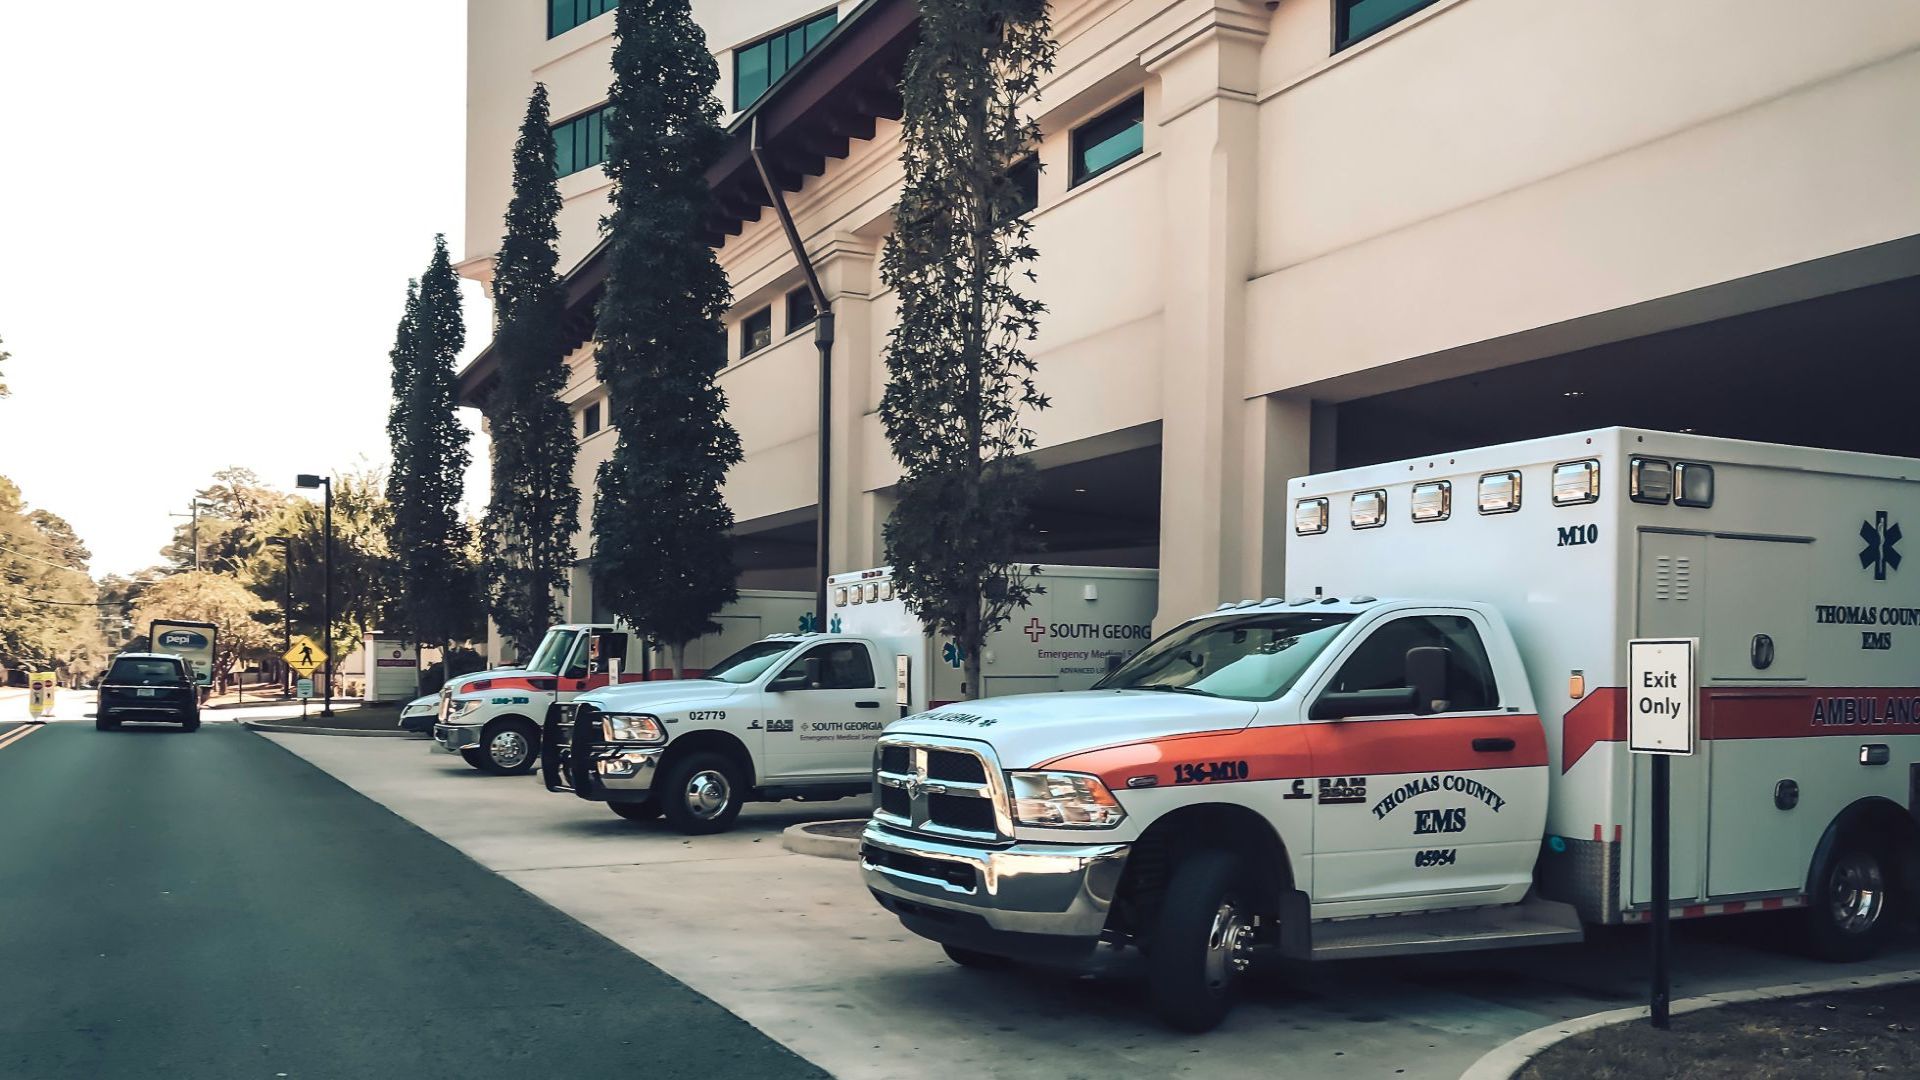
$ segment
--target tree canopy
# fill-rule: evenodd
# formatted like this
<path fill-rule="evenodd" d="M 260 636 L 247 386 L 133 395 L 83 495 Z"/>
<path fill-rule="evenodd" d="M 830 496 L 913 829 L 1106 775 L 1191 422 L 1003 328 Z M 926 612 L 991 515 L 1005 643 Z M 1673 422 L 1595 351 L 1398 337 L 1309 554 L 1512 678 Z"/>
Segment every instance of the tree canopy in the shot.
<path fill-rule="evenodd" d="M 899 317 L 885 350 L 889 379 L 878 412 L 901 471 L 897 504 L 884 532 L 887 556 L 910 610 L 960 648 L 968 696 L 980 695 L 980 651 L 985 638 L 1038 591 L 1014 559 L 1026 544 L 1026 507 L 1038 477 L 1021 454 L 1035 445 L 1021 412 L 1049 407 L 1024 346 L 1035 336 L 1044 307 L 1015 287 L 1037 258 L 1018 186 L 1009 172 L 1032 154 L 1041 132 L 1026 112 L 1055 56 L 1045 0 L 982 0 L 970 4 L 922 4 L 919 39 L 909 57 L 902 84 L 903 189 L 882 261 L 882 280 L 899 296 Z"/>
<path fill-rule="evenodd" d="M 265 652 L 277 638 L 268 621 L 272 609 L 232 576 L 203 570 L 178 573 L 152 583 L 139 596 L 134 621 L 143 635 L 156 618 L 214 623 L 218 628 L 213 674 L 216 687 L 224 687 L 239 659 Z"/>
<path fill-rule="evenodd" d="M 608 172 L 614 181 L 613 212 L 602 224 L 608 235 L 607 282 L 597 315 L 597 364 L 618 441 L 600 468 L 593 516 L 595 579 L 608 608 L 638 630 L 677 646 L 718 628 L 712 616 L 738 596 L 731 533 L 733 516 L 720 493 L 727 471 L 742 458 L 739 436 L 725 417 L 726 397 L 715 381 L 726 360 L 720 319 L 730 303 L 727 279 L 703 236 L 701 220 L 710 196 L 703 172 L 723 145 L 720 104 L 714 94 L 719 71 L 687 0 L 627 0 L 616 8 Z"/>
<path fill-rule="evenodd" d="M 506 214 L 506 231 L 495 264 L 493 283 L 497 322 L 493 350 L 499 365 L 499 380 L 487 407 L 492 456 L 491 497 L 482 526 L 485 577 L 490 612 L 503 637 L 521 652 L 530 652 L 559 613 L 558 594 L 567 588 L 579 521 L 579 494 L 572 479 L 577 450 L 570 410 L 561 398 L 567 384 L 563 297 L 557 272 L 557 216 L 560 206 L 546 87 L 535 85 L 514 152 L 514 193 Z"/>

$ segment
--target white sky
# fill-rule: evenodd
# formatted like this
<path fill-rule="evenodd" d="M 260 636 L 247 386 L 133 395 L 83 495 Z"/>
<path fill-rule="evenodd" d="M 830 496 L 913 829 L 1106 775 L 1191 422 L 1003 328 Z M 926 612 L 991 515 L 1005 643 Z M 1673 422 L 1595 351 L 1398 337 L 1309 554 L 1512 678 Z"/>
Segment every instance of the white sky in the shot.
<path fill-rule="evenodd" d="M 317 4 L 196 4 L 119 0 L 74 4 L 0 1 L 0 348 L 13 353 L 2 374 L 14 396 L 0 400 L 0 472 L 18 483 L 30 504 L 66 516 L 95 554 L 95 575 L 152 566 L 191 496 L 219 468 L 240 464 L 291 490 L 296 473 L 341 471 L 387 460 L 388 351 L 408 280 L 427 266 L 434 232 L 446 232 L 456 262 L 463 252 L 465 8 L 464 0 L 333 0 Z M 486 342 L 487 307 L 476 286 L 467 286 L 468 357 Z M 473 509 L 486 502 L 485 447 L 476 435 L 467 499 Z"/>

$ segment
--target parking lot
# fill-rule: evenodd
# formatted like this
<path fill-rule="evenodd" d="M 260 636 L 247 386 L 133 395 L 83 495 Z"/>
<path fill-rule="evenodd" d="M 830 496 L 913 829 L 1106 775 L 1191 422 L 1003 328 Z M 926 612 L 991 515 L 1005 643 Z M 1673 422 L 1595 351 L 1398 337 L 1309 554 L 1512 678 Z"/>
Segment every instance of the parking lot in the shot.
<path fill-rule="evenodd" d="M 1268 972 L 1222 1029 L 1198 1038 L 1166 1032 L 1144 1009 L 1125 959 L 1099 974 L 966 971 L 947 961 L 937 946 L 908 935 L 864 892 L 855 863 L 789 853 L 780 845 L 781 830 L 800 821 L 865 816 L 867 801 L 750 806 L 731 834 L 696 838 L 624 822 L 600 806 L 545 792 L 535 779 L 488 777 L 419 741 L 292 735 L 263 735 L 549 904 L 659 967 L 830 1072 L 845 1078 L 923 1076 L 930 1068 L 991 1077 L 1097 1077 L 1138 1073 L 1273 1077 L 1277 1070 L 1320 1077 L 1455 1077 L 1488 1049 L 1545 1023 L 1643 1001 L 1647 939 L 1640 929 L 1603 930 L 1582 946 L 1353 962 Z M 1874 962 L 1843 970 L 1793 955 L 1780 920 L 1768 917 L 1676 924 L 1675 996 L 1920 967 L 1920 948 L 1911 940 Z M 635 1027 L 644 1033 L 646 1012 L 637 1002 Z"/>

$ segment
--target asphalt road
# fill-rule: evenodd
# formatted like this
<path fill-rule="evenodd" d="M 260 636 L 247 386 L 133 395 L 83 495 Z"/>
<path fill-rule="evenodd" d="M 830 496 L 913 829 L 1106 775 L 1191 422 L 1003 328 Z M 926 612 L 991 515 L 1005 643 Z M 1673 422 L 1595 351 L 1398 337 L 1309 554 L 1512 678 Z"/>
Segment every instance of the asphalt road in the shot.
<path fill-rule="evenodd" d="M 825 1075 L 719 1006 L 273 744 L 228 723 L 210 723 L 194 736 L 158 728 L 102 734 L 70 713 L 65 721 L 9 739 L 14 723 L 0 724 L 0 1076 L 21 1078 L 224 1077 L 809 1077 Z"/>

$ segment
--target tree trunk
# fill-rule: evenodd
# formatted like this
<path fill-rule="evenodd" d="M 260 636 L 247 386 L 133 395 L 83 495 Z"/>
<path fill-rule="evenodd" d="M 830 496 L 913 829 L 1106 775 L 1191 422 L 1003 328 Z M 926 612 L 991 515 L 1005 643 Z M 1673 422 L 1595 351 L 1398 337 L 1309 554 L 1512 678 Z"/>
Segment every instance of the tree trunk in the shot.
<path fill-rule="evenodd" d="M 680 642 L 672 646 L 671 652 L 673 675 L 675 679 L 684 678 L 686 642 Z"/>
<path fill-rule="evenodd" d="M 963 695 L 966 700 L 978 700 L 984 696 L 981 671 L 984 640 L 980 600 L 976 596 L 969 605 L 957 644 L 962 650 Z"/>

